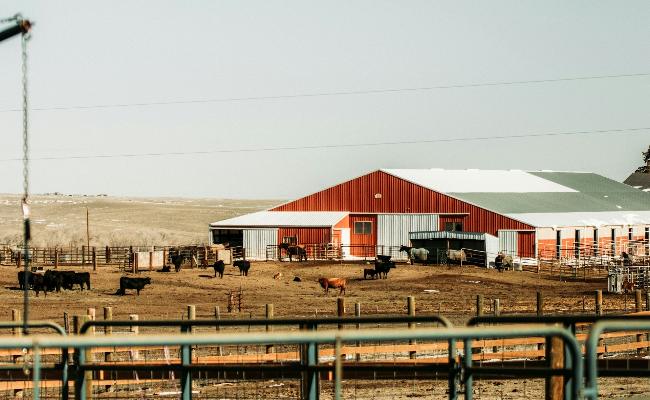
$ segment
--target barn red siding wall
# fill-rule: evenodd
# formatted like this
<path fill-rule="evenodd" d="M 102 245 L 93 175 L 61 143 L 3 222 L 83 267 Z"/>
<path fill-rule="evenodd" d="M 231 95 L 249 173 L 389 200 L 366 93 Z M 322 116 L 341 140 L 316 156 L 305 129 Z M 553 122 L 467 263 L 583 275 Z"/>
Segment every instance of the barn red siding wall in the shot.
<path fill-rule="evenodd" d="M 527 231 L 522 232 L 518 232 L 517 236 L 518 238 L 518 252 L 520 257 L 536 257 L 535 246 L 535 232 Z"/>
<path fill-rule="evenodd" d="M 380 171 L 371 173 L 277 207 L 272 210 L 277 211 L 348 211 L 352 213 L 469 213 L 468 217 L 464 219 L 463 231 L 474 232 L 486 232 L 497 236 L 497 229 L 509 229 L 522 230 L 533 229 L 533 227 L 493 212 L 481 208 L 414 184 Z"/>
<path fill-rule="evenodd" d="M 377 231 L 377 215 L 373 214 L 367 215 L 350 215 L 350 243 L 352 246 L 359 245 L 367 245 L 372 246 L 376 245 Z M 354 222 L 369 221 L 372 223 L 372 231 L 370 235 L 366 234 L 354 234 Z M 359 248 L 351 247 L 351 254 L 354 256 L 374 256 L 374 251 L 367 248 Z"/>
<path fill-rule="evenodd" d="M 282 242 L 282 237 L 296 236 L 298 244 L 314 244 L 331 243 L 331 228 L 279 228 L 278 233 L 278 244 Z"/>

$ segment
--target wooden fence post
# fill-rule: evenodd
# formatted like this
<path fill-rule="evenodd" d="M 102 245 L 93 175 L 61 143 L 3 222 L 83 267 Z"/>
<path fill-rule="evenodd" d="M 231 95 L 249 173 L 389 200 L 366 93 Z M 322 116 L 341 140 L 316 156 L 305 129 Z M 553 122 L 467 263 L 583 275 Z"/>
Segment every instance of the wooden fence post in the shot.
<path fill-rule="evenodd" d="M 17 309 L 13 309 L 11 310 L 12 314 L 12 322 L 19 322 L 21 319 L 21 314 L 19 310 Z M 12 327 L 12 335 L 17 336 L 21 336 L 22 334 L 22 328 L 18 327 L 14 327 L 13 329 Z"/>
<path fill-rule="evenodd" d="M 542 316 L 544 313 L 544 298 L 542 292 L 537 291 L 537 301 L 536 308 L 537 316 Z M 538 350 L 544 350 L 545 346 L 543 343 L 538 343 L 538 347 L 537 345 Z M 540 357 L 537 359 L 541 359 L 544 357 Z"/>
<path fill-rule="evenodd" d="M 59 252 L 58 248 L 55 248 L 54 251 L 54 269 L 58 269 L 59 261 Z"/>
<path fill-rule="evenodd" d="M 642 292 L 642 291 L 638 289 L 636 290 L 635 291 L 635 310 L 638 314 L 639 313 L 643 311 Z M 643 342 L 643 337 L 647 335 L 645 334 L 637 334 L 636 337 L 636 341 L 639 342 Z M 641 353 L 641 347 L 637 348 L 637 354 Z"/>
<path fill-rule="evenodd" d="M 188 305 L 187 308 L 187 318 L 189 321 L 193 321 L 196 320 L 196 306 L 194 305 Z M 194 330 L 192 326 L 189 326 L 188 332 L 192 332 Z"/>
<path fill-rule="evenodd" d="M 220 307 L 219 306 L 215 306 L 214 308 L 214 312 L 215 318 L 217 321 L 221 319 L 220 311 Z M 217 349 L 218 355 L 218 356 L 222 356 L 223 354 L 221 345 L 220 347 L 219 345 Z M 220 325 L 217 324 L 215 328 L 215 329 L 218 333 L 220 330 Z"/>
<path fill-rule="evenodd" d="M 409 316 L 416 316 L 415 297 L 413 296 L 408 296 L 407 299 L 407 312 Z M 416 357 L 416 353 L 418 353 L 414 350 L 410 350 L 412 351 L 409 351 L 409 358 L 411 359 L 415 359 Z M 409 340 L 409 345 L 417 345 L 417 341 L 415 340 Z M 415 328 L 415 324 L 414 323 L 410 323 L 408 324 L 410 329 Z"/>
<path fill-rule="evenodd" d="M 360 318 L 361 316 L 361 303 L 357 302 L 356 304 L 355 302 L 355 316 L 356 318 Z M 355 357 L 357 362 L 361 361 L 361 355 L 360 353 L 356 353 L 356 357 Z M 356 347 L 360 347 L 360 342 L 356 342 Z M 360 329 L 360 324 L 357 324 L 355 328 Z"/>
<path fill-rule="evenodd" d="M 494 316 L 500 316 L 500 300 L 497 298 L 493 300 L 493 308 Z"/>
<path fill-rule="evenodd" d="M 130 326 L 130 332 L 135 335 L 139 335 L 139 326 Z M 139 351 L 137 350 L 132 350 L 131 352 L 132 360 L 138 360 L 139 358 Z M 129 316 L 129 320 L 134 321 L 138 321 L 140 317 L 136 314 L 130 314 Z"/>
<path fill-rule="evenodd" d="M 337 297 L 337 316 L 340 317 L 344 317 L 345 315 L 345 298 L 341 297 Z M 341 354 L 342 360 L 346 360 L 347 355 L 343 353 Z M 339 330 L 343 329 L 343 325 L 339 323 L 338 328 Z"/>
<path fill-rule="evenodd" d="M 550 368 L 555 369 L 562 369 L 564 366 L 564 348 L 563 341 L 561 338 L 553 337 L 548 339 L 548 344 L 546 353 Z M 545 400 L 560 400 L 564 399 L 564 395 L 563 391 L 564 387 L 564 376 L 554 376 L 546 378 L 546 383 Z"/>
<path fill-rule="evenodd" d="M 483 295 L 479 294 L 477 295 L 476 296 L 476 316 L 478 317 L 483 316 L 484 303 L 483 300 Z"/>
<path fill-rule="evenodd" d="M 85 381 L 85 393 L 86 399 L 92 399 L 92 387 L 93 389 L 92 378 L 93 378 L 92 371 L 84 371 Z M 89 315 L 74 315 L 73 318 L 73 327 L 75 334 L 79 335 L 81 328 L 85 322 L 89 320 Z M 85 356 L 85 360 L 79 360 L 80 362 L 89 363 L 91 362 L 90 349 L 86 349 Z M 80 392 L 80 388 L 76 387 L 75 390 L 76 394 Z M 77 353 L 75 353 L 75 357 L 79 357 Z"/>
<path fill-rule="evenodd" d="M 93 271 L 96 271 L 97 269 L 96 249 L 96 248 L 94 245 L 92 248 L 92 261 Z"/>
<path fill-rule="evenodd" d="M 113 318 L 113 312 L 112 307 L 104 307 L 103 312 L 105 321 L 111 321 Z M 112 352 L 104 352 L 104 362 L 111 362 L 113 358 Z M 112 326 L 104 326 L 104 335 L 107 336 L 112 335 Z M 104 371 L 100 371 L 100 379 L 103 380 L 104 378 Z M 108 391 L 112 386 L 108 385 L 104 387 Z"/>
<path fill-rule="evenodd" d="M 274 317 L 274 305 L 272 304 L 266 304 L 265 307 L 265 316 L 267 320 L 273 319 Z M 266 354 L 270 354 L 274 352 L 274 346 L 271 344 L 267 344 L 266 347 Z M 266 331 L 269 332 L 273 330 L 272 326 L 267 325 L 266 327 Z"/>
<path fill-rule="evenodd" d="M 63 318 L 64 320 L 64 329 L 67 335 L 71 333 L 70 326 L 70 320 L 68 312 L 64 312 Z"/>
<path fill-rule="evenodd" d="M 595 293 L 595 314 L 598 316 L 602 315 L 602 290 L 596 290 Z"/>

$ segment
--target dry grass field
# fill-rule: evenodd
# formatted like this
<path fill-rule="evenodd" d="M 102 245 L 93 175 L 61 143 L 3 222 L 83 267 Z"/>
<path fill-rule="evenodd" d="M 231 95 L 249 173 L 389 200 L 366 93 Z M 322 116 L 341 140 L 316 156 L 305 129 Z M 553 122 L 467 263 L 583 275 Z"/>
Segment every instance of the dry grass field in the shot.
<path fill-rule="evenodd" d="M 31 199 L 33 246 L 39 247 L 52 246 L 80 246 L 86 244 L 86 207 L 89 213 L 91 246 L 198 244 L 208 242 L 208 223 L 268 208 L 281 202 L 277 200 L 233 200 L 211 199 L 155 198 L 131 198 L 57 195 L 34 195 Z M 0 195 L 0 244 L 16 244 L 22 242 L 22 217 L 20 207 L 20 195 Z"/>

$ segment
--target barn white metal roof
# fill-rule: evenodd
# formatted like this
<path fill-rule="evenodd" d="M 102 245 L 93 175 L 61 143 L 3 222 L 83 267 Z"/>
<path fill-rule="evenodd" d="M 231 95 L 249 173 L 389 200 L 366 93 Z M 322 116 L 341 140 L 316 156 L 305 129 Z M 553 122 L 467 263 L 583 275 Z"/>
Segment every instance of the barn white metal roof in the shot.
<path fill-rule="evenodd" d="M 444 193 L 531 193 L 562 192 L 577 192 L 576 190 L 521 170 L 479 170 L 475 169 L 459 170 L 429 169 L 382 169 L 384 172 L 429 189 Z"/>
<path fill-rule="evenodd" d="M 291 212 L 269 211 L 261 211 L 216 222 L 209 224 L 213 228 L 229 228 L 238 227 L 242 228 L 249 227 L 330 227 L 335 225 L 349 214 L 346 212 L 321 212 L 311 211 Z"/>
<path fill-rule="evenodd" d="M 577 212 L 555 213 L 524 213 L 504 214 L 507 216 L 520 221 L 537 227 L 592 226 L 598 227 L 603 226 L 632 225 L 645 225 L 650 224 L 650 211 L 627 211 L 613 212 Z"/>

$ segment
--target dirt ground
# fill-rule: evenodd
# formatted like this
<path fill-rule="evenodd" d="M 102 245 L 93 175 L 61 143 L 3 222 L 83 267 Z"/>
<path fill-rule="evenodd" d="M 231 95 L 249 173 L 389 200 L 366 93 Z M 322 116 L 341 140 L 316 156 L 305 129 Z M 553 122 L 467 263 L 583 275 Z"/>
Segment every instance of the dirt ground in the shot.
<path fill-rule="evenodd" d="M 113 306 L 114 319 L 127 318 L 129 314 L 139 314 L 141 319 L 180 318 L 186 311 L 186 305 L 196 305 L 198 318 L 213 318 L 215 306 L 220 306 L 223 317 L 243 318 L 264 316 L 265 304 L 274 303 L 275 316 L 294 316 L 335 315 L 338 290 L 325 294 L 316 281 L 320 277 L 338 277 L 347 279 L 346 314 L 354 313 L 354 303 L 361 303 L 362 314 L 400 314 L 406 312 L 406 296 L 415 296 L 417 314 L 440 314 L 450 317 L 455 324 L 463 324 L 475 314 L 476 294 L 484 295 L 485 313 L 491 312 L 492 299 L 499 299 L 502 313 L 534 312 L 536 304 L 536 292 L 541 291 L 545 296 L 545 313 L 594 312 L 594 290 L 606 288 L 604 279 L 596 279 L 559 282 L 556 278 L 529 272 L 498 272 L 475 267 L 415 266 L 400 264 L 390 272 L 388 279 L 363 279 L 364 263 L 323 263 L 253 262 L 248 277 L 240 276 L 236 268 L 227 265 L 223 279 L 213 277 L 213 269 L 184 269 L 177 273 L 167 273 L 143 271 L 138 276 L 150 276 L 153 284 L 146 287 L 139 296 L 129 291 L 126 296 L 115 296 L 120 276 L 127 275 L 114 267 L 99 267 L 96 272 L 89 268 L 64 268 L 68 270 L 87 271 L 91 273 L 92 291 L 73 290 L 31 297 L 31 317 L 62 322 L 63 312 L 67 311 L 70 315 L 85 314 L 88 307 L 96 307 L 99 316 L 103 306 Z M 12 308 L 22 308 L 22 292 L 17 290 L 17 268 L 4 266 L 0 278 L 0 300 L 3 305 L 4 318 L 10 318 Z M 626 305 L 632 311 L 632 296 L 604 294 L 604 312 L 622 311 Z M 226 313 L 228 291 L 241 289 L 243 296 L 241 312 Z M 279 272 L 283 275 L 277 280 L 272 277 Z M 302 282 L 293 282 L 294 277 L 299 277 Z"/>
<path fill-rule="evenodd" d="M 138 314 L 140 319 L 185 318 L 187 304 L 196 305 L 197 318 L 214 318 L 214 307 L 219 305 L 223 318 L 263 317 L 266 304 L 274 303 L 275 317 L 312 316 L 333 316 L 336 312 L 337 292 L 324 293 L 317 283 L 319 276 L 347 278 L 346 314 L 351 315 L 357 302 L 361 304 L 362 314 L 404 314 L 406 310 L 406 296 L 416 296 L 416 314 L 441 314 L 449 317 L 455 325 L 463 325 L 475 312 L 475 295 L 482 294 L 485 299 L 485 313 L 489 313 L 492 299 L 499 298 L 504 313 L 534 312 L 537 290 L 545 295 L 545 313 L 594 312 L 593 291 L 605 288 L 604 278 L 587 281 L 559 282 L 556 278 L 529 272 L 498 272 L 475 267 L 415 266 L 400 264 L 390 272 L 388 279 L 363 279 L 364 263 L 323 263 L 253 262 L 248 278 L 241 275 L 233 266 L 227 266 L 223 279 L 215 278 L 212 270 L 186 268 L 177 273 L 143 271 L 138 275 L 151 277 L 152 281 L 138 296 L 131 290 L 124 296 L 115 295 L 120 276 L 126 275 L 115 267 L 100 267 L 94 272 L 89 268 L 64 268 L 91 272 L 91 291 L 74 290 L 31 297 L 31 319 L 48 319 L 63 324 L 63 312 L 73 315 L 85 314 L 90 306 L 95 308 L 100 319 L 103 306 L 113 306 L 114 319 L 127 319 L 129 314 Z M 345 398 L 382 398 L 445 397 L 445 379 L 433 382 L 421 381 L 387 382 L 344 381 Z M 255 398 L 282 397 L 295 398 L 295 383 L 258 381 L 253 384 L 241 381 L 220 382 L 198 388 L 206 398 Z M 530 379 L 513 381 L 476 381 L 476 398 L 518 399 L 543 397 L 543 381 Z M 22 309 L 22 292 L 17 289 L 16 267 L 0 267 L 0 300 L 4 306 L 0 312 L 0 318 L 11 319 L 11 309 Z M 602 379 L 601 393 L 608 398 L 650 395 L 650 385 L 639 379 Z M 228 291 L 241 289 L 243 296 L 242 311 L 226 312 Z M 625 296 L 606 295 L 604 299 L 605 312 L 622 311 L 626 303 Z M 331 393 L 325 381 L 323 388 L 323 398 L 330 398 Z M 627 298 L 627 306 L 631 311 L 633 299 Z M 279 272 L 283 275 L 277 280 L 272 277 Z M 250 397 L 241 395 L 249 389 Z M 301 282 L 293 282 L 294 277 L 299 277 Z"/>

